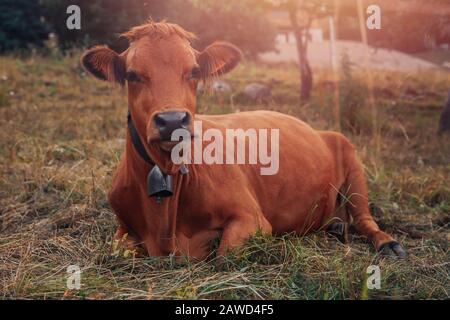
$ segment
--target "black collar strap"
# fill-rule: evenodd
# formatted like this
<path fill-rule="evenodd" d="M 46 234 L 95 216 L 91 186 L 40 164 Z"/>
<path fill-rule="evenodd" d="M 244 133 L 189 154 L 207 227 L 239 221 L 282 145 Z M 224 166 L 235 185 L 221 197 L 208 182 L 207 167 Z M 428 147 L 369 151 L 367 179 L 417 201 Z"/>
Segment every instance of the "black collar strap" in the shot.
<path fill-rule="evenodd" d="M 127 119 L 128 124 L 128 128 L 131 138 L 134 147 L 142 159 L 146 162 L 151 165 L 155 164 L 147 153 L 144 146 L 141 141 L 139 137 L 138 133 L 134 125 L 130 114 L 128 114 Z"/>
<path fill-rule="evenodd" d="M 132 121 L 130 113 L 128 113 L 127 119 L 128 125 L 128 129 L 131 137 L 132 143 L 134 147 L 142 159 L 150 165 L 155 167 L 155 164 L 147 153 L 144 146 L 141 141 L 139 137 L 138 133 Z M 180 173 L 184 175 L 188 173 L 190 172 L 184 164 L 183 163 L 180 168 Z"/>
<path fill-rule="evenodd" d="M 156 198 L 157 203 L 161 203 L 163 198 L 173 196 L 173 179 L 171 175 L 167 175 L 163 173 L 157 165 L 152 161 L 140 139 L 137 131 L 132 121 L 130 113 L 128 115 L 128 127 L 129 133 L 131 137 L 132 143 L 134 147 L 142 159 L 146 162 L 153 167 L 149 172 L 147 176 L 147 192 L 148 196 Z M 182 174 L 186 174 L 188 172 L 184 165 L 183 165 L 181 170 Z"/>

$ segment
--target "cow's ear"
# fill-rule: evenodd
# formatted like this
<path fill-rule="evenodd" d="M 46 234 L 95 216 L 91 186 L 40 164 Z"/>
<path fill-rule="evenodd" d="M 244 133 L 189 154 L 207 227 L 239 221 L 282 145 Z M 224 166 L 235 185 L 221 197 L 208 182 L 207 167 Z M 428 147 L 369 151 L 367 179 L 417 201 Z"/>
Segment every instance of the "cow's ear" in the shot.
<path fill-rule="evenodd" d="M 118 54 L 114 51 L 104 46 L 98 46 L 88 50 L 82 55 L 81 62 L 84 68 L 90 73 L 97 78 L 102 80 L 107 81 L 118 83 L 121 85 L 124 85 L 126 76 L 125 63 Z"/>
<path fill-rule="evenodd" d="M 220 76 L 221 75 L 229 72 L 239 63 L 242 58 L 242 53 L 240 49 L 230 43 L 226 42 L 215 42 L 207 47 L 206 49 L 199 54 L 197 60 L 201 70 L 203 79 L 206 79 L 210 77 Z"/>

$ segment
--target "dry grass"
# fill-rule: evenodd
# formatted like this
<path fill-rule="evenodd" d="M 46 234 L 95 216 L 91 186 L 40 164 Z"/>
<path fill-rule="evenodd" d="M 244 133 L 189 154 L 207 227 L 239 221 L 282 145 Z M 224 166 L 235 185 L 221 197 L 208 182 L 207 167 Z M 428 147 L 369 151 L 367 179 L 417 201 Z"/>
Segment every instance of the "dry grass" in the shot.
<path fill-rule="evenodd" d="M 344 245 L 321 233 L 300 238 L 289 235 L 276 239 L 256 236 L 228 258 L 228 271 L 216 272 L 212 262 L 176 262 L 172 257 L 137 259 L 124 257 L 122 252 L 116 252 L 110 243 L 115 227 L 114 216 L 107 203 L 106 194 L 123 145 L 127 106 L 124 92 L 88 77 L 79 69 L 77 55 L 61 59 L 0 57 L 0 171 L 0 298 L 107 298 L 128 299 L 132 298 L 255 299 L 291 299 L 450 298 L 450 258 L 448 244 L 450 240 L 450 188 L 448 182 L 450 175 L 450 150 L 449 137 L 435 135 L 440 110 L 450 84 L 448 73 L 420 74 L 376 73 L 374 90 L 379 121 L 375 135 L 364 131 L 346 133 L 358 148 L 361 157 L 366 165 L 372 200 L 381 209 L 374 212 L 377 221 L 403 243 L 411 255 L 403 261 L 377 255 L 364 238 L 353 235 L 350 245 Z M 333 114 L 333 88 L 328 84 L 332 76 L 324 70 L 316 72 L 316 87 L 311 104 L 300 109 L 296 106 L 298 81 L 295 67 L 268 68 L 246 63 L 226 78 L 238 94 L 222 99 L 209 96 L 200 98 L 200 112 L 221 113 L 260 108 L 274 109 L 301 117 L 319 129 L 332 129 L 337 127 Z M 273 102 L 263 106 L 253 106 L 246 103 L 239 93 L 245 83 L 252 81 L 270 82 L 277 79 Z M 74 263 L 82 268 L 82 290 L 66 291 L 66 267 Z M 366 269 L 370 264 L 379 264 L 382 274 L 382 290 L 365 289 Z"/>

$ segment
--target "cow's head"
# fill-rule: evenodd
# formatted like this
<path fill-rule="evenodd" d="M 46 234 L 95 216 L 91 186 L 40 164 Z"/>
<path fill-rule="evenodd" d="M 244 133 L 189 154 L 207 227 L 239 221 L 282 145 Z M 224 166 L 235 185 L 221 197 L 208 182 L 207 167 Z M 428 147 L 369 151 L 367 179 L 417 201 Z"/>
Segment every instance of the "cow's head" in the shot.
<path fill-rule="evenodd" d="M 241 51 L 232 44 L 224 42 L 216 42 L 207 47 L 204 51 L 198 52 L 191 47 L 190 42 L 195 36 L 175 24 L 150 22 L 132 29 L 122 35 L 130 42 L 127 50 L 120 54 L 104 46 L 95 47 L 85 52 L 82 58 L 82 63 L 86 70 L 99 79 L 117 83 L 128 86 L 129 106 L 132 118 L 142 140 L 147 142 L 146 147 L 151 156 L 160 157 L 154 153 L 163 153 L 169 151 L 174 146 L 174 142 L 170 142 L 172 133 L 175 129 L 182 128 L 192 131 L 192 123 L 196 108 L 196 92 L 198 81 L 206 80 L 228 72 L 236 66 L 241 58 Z"/>

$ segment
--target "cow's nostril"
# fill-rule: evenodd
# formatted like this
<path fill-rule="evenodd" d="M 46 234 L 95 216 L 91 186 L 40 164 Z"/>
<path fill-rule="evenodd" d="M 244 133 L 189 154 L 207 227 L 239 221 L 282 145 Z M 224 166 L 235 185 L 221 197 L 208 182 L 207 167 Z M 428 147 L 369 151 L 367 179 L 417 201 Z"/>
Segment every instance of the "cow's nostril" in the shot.
<path fill-rule="evenodd" d="M 159 132 L 160 136 L 163 141 L 170 141 L 171 135 L 175 130 L 180 129 L 187 129 L 190 124 L 191 118 L 190 114 L 187 112 L 162 112 L 154 116 L 154 124 L 156 128 Z"/>
<path fill-rule="evenodd" d="M 156 115 L 154 120 L 157 127 L 164 127 L 166 125 L 166 121 L 164 119 L 161 115 Z"/>

